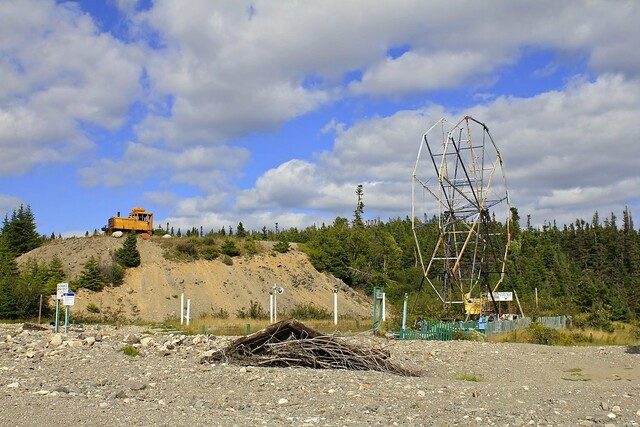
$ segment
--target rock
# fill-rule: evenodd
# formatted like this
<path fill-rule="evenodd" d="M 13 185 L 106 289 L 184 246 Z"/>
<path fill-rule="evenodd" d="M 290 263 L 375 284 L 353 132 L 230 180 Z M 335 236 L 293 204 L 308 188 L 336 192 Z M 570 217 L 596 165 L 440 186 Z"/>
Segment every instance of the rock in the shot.
<path fill-rule="evenodd" d="M 100 408 L 106 408 L 110 405 L 106 402 L 101 402 L 99 405 Z"/>
<path fill-rule="evenodd" d="M 147 384 L 140 382 L 132 382 L 129 384 L 129 388 L 132 390 L 136 391 L 143 390 L 147 388 Z"/>
<path fill-rule="evenodd" d="M 621 410 L 620 406 L 616 405 L 611 408 L 611 412 L 615 413 L 617 414 L 621 412 Z"/>
<path fill-rule="evenodd" d="M 125 390 L 119 390 L 115 395 L 114 397 L 120 399 L 128 398 Z"/>
<path fill-rule="evenodd" d="M 91 336 L 88 337 L 84 339 L 86 340 L 83 341 L 86 346 L 91 347 L 95 344 L 96 340 L 95 337 Z"/>
<path fill-rule="evenodd" d="M 33 358 L 35 356 L 36 352 L 32 350 L 28 350 L 30 351 L 25 352 L 25 357 L 28 358 Z"/>
<path fill-rule="evenodd" d="M 418 390 L 417 392 L 417 396 L 420 397 L 424 397 L 426 396 L 426 392 L 423 390 Z"/>
<path fill-rule="evenodd" d="M 141 343 L 142 347 L 150 347 L 155 345 L 155 343 L 152 337 L 145 337 L 140 340 L 140 345 Z"/>
<path fill-rule="evenodd" d="M 616 414 L 615 414 L 611 412 L 607 414 L 607 417 L 610 419 L 615 419 L 617 417 Z"/>
<path fill-rule="evenodd" d="M 69 393 L 69 389 L 67 387 L 63 386 L 59 386 L 55 388 L 54 389 L 53 391 L 55 392 L 67 394 Z"/>
<path fill-rule="evenodd" d="M 102 334 L 103 333 L 99 332 L 94 335 L 94 337 L 96 342 L 102 342 L 103 339 Z"/>
<path fill-rule="evenodd" d="M 609 405 L 605 402 L 601 402 L 600 404 L 600 408 L 605 411 L 608 411 L 609 409 Z"/>
<path fill-rule="evenodd" d="M 127 334 L 124 338 L 124 342 L 128 344 L 136 344 L 140 343 L 140 338 L 135 334 Z"/>
<path fill-rule="evenodd" d="M 9 384 L 5 387 L 10 388 L 17 388 L 19 387 L 19 383 L 18 382 L 14 382 Z"/>
<path fill-rule="evenodd" d="M 282 405 L 288 403 L 288 400 L 284 398 L 280 398 L 277 403 L 279 404 L 277 405 Z"/>
<path fill-rule="evenodd" d="M 49 345 L 53 347 L 56 347 L 61 345 L 63 341 L 62 334 L 60 333 L 55 333 L 49 342 Z"/>
<path fill-rule="evenodd" d="M 243 368 L 242 366 L 239 370 L 240 373 L 245 373 L 247 372 L 247 368 L 243 366 Z"/>

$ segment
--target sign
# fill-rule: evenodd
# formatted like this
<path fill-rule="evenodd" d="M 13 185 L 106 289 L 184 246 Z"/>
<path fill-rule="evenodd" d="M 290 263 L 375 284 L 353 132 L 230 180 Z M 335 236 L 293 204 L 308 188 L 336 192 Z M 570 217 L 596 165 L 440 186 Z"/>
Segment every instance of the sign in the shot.
<path fill-rule="evenodd" d="M 493 296 L 495 301 L 498 302 L 506 302 L 513 301 L 513 293 L 511 292 L 493 292 Z M 491 295 L 487 295 L 489 302 L 491 299 Z"/>
<path fill-rule="evenodd" d="M 65 293 L 63 296 L 63 304 L 66 306 L 73 306 L 75 302 L 75 293 L 69 292 L 70 293 Z"/>
<path fill-rule="evenodd" d="M 67 293 L 69 289 L 68 290 L 69 284 L 67 283 L 59 283 L 58 282 L 57 287 L 56 299 L 59 300 L 63 299 L 63 295 Z"/>

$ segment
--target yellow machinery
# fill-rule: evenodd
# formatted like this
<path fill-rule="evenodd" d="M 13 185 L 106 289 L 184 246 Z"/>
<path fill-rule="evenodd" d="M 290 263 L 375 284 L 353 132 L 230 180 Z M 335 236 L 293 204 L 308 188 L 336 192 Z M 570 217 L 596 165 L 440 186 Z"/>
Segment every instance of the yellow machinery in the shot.
<path fill-rule="evenodd" d="M 120 217 L 120 213 L 118 212 L 117 216 L 109 218 L 107 226 L 101 229 L 109 235 L 116 231 L 129 232 L 146 233 L 153 234 L 153 212 L 147 212 L 143 207 L 134 207 L 131 211 L 128 217 Z"/>

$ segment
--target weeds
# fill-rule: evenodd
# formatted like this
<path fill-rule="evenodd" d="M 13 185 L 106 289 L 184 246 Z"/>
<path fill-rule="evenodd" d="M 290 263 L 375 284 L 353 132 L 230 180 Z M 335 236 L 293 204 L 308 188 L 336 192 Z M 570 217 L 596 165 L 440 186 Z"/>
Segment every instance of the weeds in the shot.
<path fill-rule="evenodd" d="M 332 318 L 332 314 L 327 311 L 326 309 L 317 307 L 310 303 L 295 306 L 289 313 L 289 317 L 300 319 L 315 319 L 319 320 L 328 319 Z"/>
<path fill-rule="evenodd" d="M 267 314 L 259 302 L 257 301 L 250 300 L 250 307 L 244 307 L 240 309 L 236 312 L 236 316 L 241 319 L 263 319 L 267 317 Z"/>
<path fill-rule="evenodd" d="M 135 357 L 139 355 L 140 354 L 139 350 L 131 345 L 127 345 L 121 349 L 121 352 L 126 355 L 131 357 Z"/>
<path fill-rule="evenodd" d="M 482 381 L 482 376 L 480 375 L 475 374 L 471 373 L 465 373 L 454 376 L 457 381 L 458 380 L 473 382 L 478 382 Z"/>

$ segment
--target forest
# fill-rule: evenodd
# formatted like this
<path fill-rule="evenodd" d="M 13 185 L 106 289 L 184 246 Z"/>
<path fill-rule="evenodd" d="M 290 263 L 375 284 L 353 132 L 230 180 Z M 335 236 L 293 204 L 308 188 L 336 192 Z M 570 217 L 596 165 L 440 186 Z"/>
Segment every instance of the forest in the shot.
<path fill-rule="evenodd" d="M 501 290 L 517 292 L 527 315 L 562 314 L 582 316 L 595 325 L 613 320 L 632 321 L 640 319 L 640 236 L 634 225 L 630 210 L 623 210 L 621 220 L 612 212 L 603 220 L 596 211 L 589 222 L 582 219 L 560 227 L 553 222 L 532 228 L 529 215 L 523 228 L 517 209 L 512 208 L 512 243 L 507 265 L 507 273 Z M 235 231 L 222 229 L 208 234 L 225 235 L 225 239 L 266 240 L 297 243 L 318 270 L 333 274 L 349 285 L 368 294 L 377 286 L 383 286 L 391 303 L 399 303 L 406 292 L 413 302 L 413 313 L 435 318 L 456 315 L 445 311 L 432 289 L 420 286 L 422 275 L 409 217 L 380 220 L 363 220 L 363 205 L 359 204 L 352 219 L 337 217 L 332 224 L 296 229 L 247 231 L 240 222 Z M 47 238 L 37 233 L 35 219 L 30 207 L 21 207 L 5 218 L 0 234 L 0 318 L 24 318 L 37 315 L 38 295 L 55 293 L 55 284 L 65 279 L 61 261 L 54 257 L 49 265 L 25 264 L 19 272 L 15 258 L 46 242 Z M 99 290 L 105 281 L 117 284 L 122 278 L 124 268 L 137 266 L 140 262 L 133 238 L 123 249 L 125 253 L 103 272 L 95 261 L 74 283 L 75 287 Z M 423 220 L 417 228 L 422 254 L 428 259 L 438 236 L 436 217 L 429 220 Z M 195 227 L 186 234 L 191 239 L 202 237 L 203 232 Z M 533 291 L 538 288 L 539 308 L 535 308 Z M 495 227 L 505 227 L 494 219 Z M 127 258 L 127 251 L 131 251 L 133 259 Z"/>

